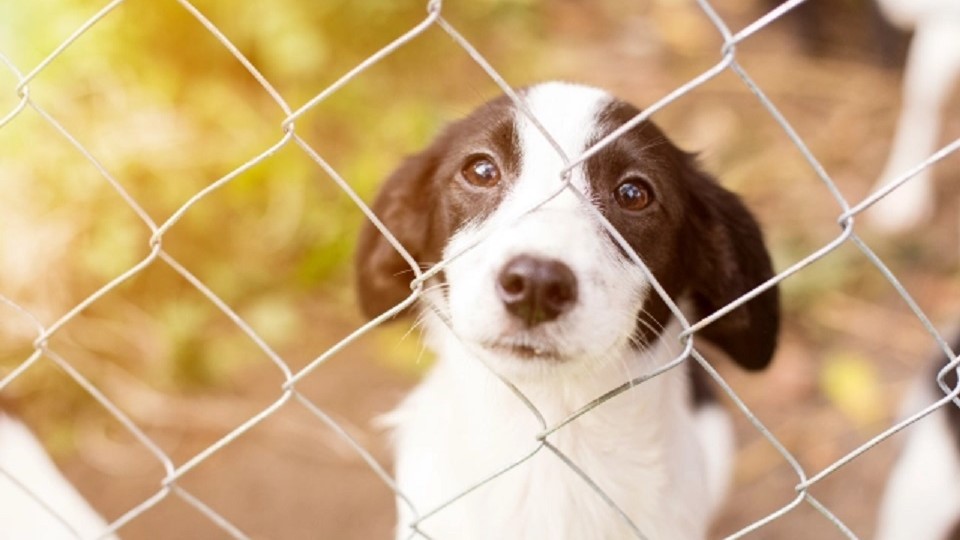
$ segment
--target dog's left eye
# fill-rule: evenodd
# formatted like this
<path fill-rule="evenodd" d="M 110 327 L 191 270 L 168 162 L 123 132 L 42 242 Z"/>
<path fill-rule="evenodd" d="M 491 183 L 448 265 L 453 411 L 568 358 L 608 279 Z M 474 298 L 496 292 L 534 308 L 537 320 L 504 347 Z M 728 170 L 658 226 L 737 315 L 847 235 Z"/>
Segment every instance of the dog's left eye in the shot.
<path fill-rule="evenodd" d="M 614 191 L 614 197 L 619 206 L 627 210 L 636 211 L 642 210 L 648 206 L 653 200 L 652 190 L 646 182 L 640 179 L 631 178 L 623 182 L 616 187 Z"/>
<path fill-rule="evenodd" d="M 485 154 L 476 154 L 468 158 L 461 170 L 461 173 L 468 182 L 479 187 L 491 187 L 497 184 L 501 178 L 501 173 L 493 158 Z"/>

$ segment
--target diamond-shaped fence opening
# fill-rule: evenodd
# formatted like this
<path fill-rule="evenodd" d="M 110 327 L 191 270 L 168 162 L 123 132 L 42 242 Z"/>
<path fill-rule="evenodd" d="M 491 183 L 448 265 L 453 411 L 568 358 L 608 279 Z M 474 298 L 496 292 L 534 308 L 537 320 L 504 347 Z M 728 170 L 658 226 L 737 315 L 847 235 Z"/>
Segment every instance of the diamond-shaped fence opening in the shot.
<path fill-rule="evenodd" d="M 791 403 L 845 426 L 845 402 L 831 402 L 830 381 L 877 386 L 876 376 L 862 376 L 863 359 L 874 351 L 822 359 L 809 349 L 824 326 L 804 319 L 821 296 L 843 295 L 862 272 L 873 275 L 855 294 L 880 294 L 913 324 L 913 356 L 935 347 L 955 358 L 924 307 L 931 304 L 940 318 L 954 315 L 938 300 L 957 287 L 947 280 L 917 301 L 898 276 L 901 263 L 857 225 L 866 209 L 917 173 L 955 156 L 960 140 L 948 143 L 873 193 L 863 187 L 882 151 L 858 148 L 849 162 L 871 167 L 852 188 L 834 145 L 860 144 L 856 135 L 875 136 L 866 126 L 839 134 L 846 117 L 821 101 L 845 98 L 784 84 L 791 62 L 810 66 L 818 85 L 830 70 L 798 56 L 751 51 L 753 41 L 790 35 L 783 20 L 803 2 L 792 0 L 770 9 L 718 11 L 709 1 L 630 10 L 620 19 L 610 6 L 584 8 L 589 16 L 619 23 L 612 37 L 590 29 L 583 14 L 507 1 L 471 8 L 433 0 L 417 9 L 381 6 L 362 15 L 285 3 L 231 9 L 180 0 L 147 6 L 115 0 L 94 11 L 72 10 L 51 28 L 75 22 L 39 60 L 24 64 L 22 47 L 0 52 L 0 138 L 21 128 L 37 144 L 8 144 L 17 154 L 0 161 L 4 235 L 0 241 L 0 335 L 9 346 L 0 350 L 0 393 L 50 438 L 71 420 L 49 418 L 56 385 L 108 420 L 98 443 L 76 432 L 63 446 L 96 451 L 104 490 L 120 494 L 109 500 L 85 486 L 82 466 L 71 471 L 82 491 L 109 507 L 105 531 L 79 531 L 34 489 L 18 481 L 16 469 L 0 469 L 3 478 L 74 535 L 170 534 L 217 531 L 230 537 L 314 535 L 320 526 L 329 537 L 360 537 L 389 530 L 394 496 L 416 516 L 410 538 L 423 537 L 417 526 L 500 475 L 542 455 L 561 460 L 640 538 L 646 537 L 593 477 L 550 441 L 567 424 L 683 362 L 696 363 L 722 389 L 748 439 L 744 452 L 763 459 L 759 471 L 741 467 L 740 480 L 776 472 L 776 480 L 753 488 L 754 506 L 726 511 L 716 533 L 737 538 L 785 522 L 822 534 L 856 537 L 873 524 L 832 493 L 871 475 L 851 470 L 890 445 L 891 435 L 951 402 L 953 392 L 902 421 L 870 421 L 833 446 L 810 450 L 796 439 L 800 418 L 760 395 L 746 378 L 712 362 L 690 338 L 722 316 L 773 286 L 785 286 L 789 321 L 784 340 L 791 375 L 828 398 L 818 405 Z M 422 92 L 501 90 L 537 125 L 515 89 L 529 82 L 508 59 L 522 54 L 534 73 L 574 72 L 568 63 L 606 61 L 611 86 L 628 90 L 635 81 L 649 100 L 641 115 L 579 155 L 561 155 L 569 172 L 635 124 L 657 115 L 673 123 L 686 105 L 714 116 L 715 134 L 678 122 L 692 140 L 748 142 L 748 150 L 730 145 L 716 160 L 726 163 L 762 156 L 733 177 L 774 207 L 794 210 L 777 195 L 817 202 L 806 218 L 802 204 L 788 217 L 758 209 L 772 227 L 779 274 L 702 321 L 686 321 L 637 255 L 598 212 L 598 218 L 683 323 L 673 362 L 606 391 L 565 419 L 551 423 L 505 379 L 541 425 L 530 446 L 439 507 L 417 508 L 394 483 L 382 438 L 360 424 L 388 407 L 411 381 L 372 360 L 411 345 L 381 325 L 421 297 L 424 280 L 442 270 L 449 260 L 424 268 L 411 264 L 411 296 L 373 321 L 360 323 L 344 298 L 345 264 L 359 215 L 374 222 L 400 253 L 411 257 L 367 207 L 372 181 L 415 144 L 382 150 L 356 144 L 373 130 L 376 141 L 423 140 L 444 115 L 410 97 L 421 83 L 403 74 L 407 62 L 432 78 Z M 125 76 L 141 72 L 150 92 L 133 95 L 117 78 L 101 88 L 65 67 L 94 58 L 105 74 L 126 39 L 154 58 L 128 55 Z M 536 21 L 591 45 L 577 50 L 557 39 L 557 56 L 520 51 L 535 42 L 515 30 Z M 105 469 L 119 448 L 136 448 L 162 478 L 136 481 Z M 311 62 L 342 68 L 336 42 L 315 31 L 323 17 L 334 21 L 330 34 L 372 49 L 335 74 L 311 70 Z M 787 151 L 799 186 L 764 186 L 750 170 L 783 164 L 780 151 Z M 170 61 L 170 47 L 216 52 L 211 68 Z M 43 295 L 32 289 L 31 272 L 42 283 L 70 281 L 67 292 Z M 57 187 L 80 167 L 98 187 Z M 307 503 L 337 508 L 321 525 Z M 763 136 L 753 140 L 735 134 L 756 121 Z M 623 70 L 642 71 L 647 60 L 658 86 Z M 177 32 L 150 31 L 150 12 Z M 928 368 L 915 360 L 899 371 L 904 377 Z M 803 233 L 804 219 L 817 220 L 815 238 Z M 77 116 L 71 107 L 85 98 L 95 104 Z M 826 374 L 818 380 L 817 367 L 797 367 L 814 357 Z M 677 55 L 659 67 L 653 65 L 659 53 Z M 487 9 L 505 22 L 491 30 Z M 368 27 L 396 33 L 357 36 Z M 216 399 L 206 397 L 204 385 L 219 387 Z M 827 117 L 810 122 L 803 107 Z M 574 189 L 558 179 L 557 192 Z M 891 79 L 867 69 L 867 78 Z M 50 384 L 49 369 L 62 373 Z M 276 459 L 276 469 L 258 465 Z"/>

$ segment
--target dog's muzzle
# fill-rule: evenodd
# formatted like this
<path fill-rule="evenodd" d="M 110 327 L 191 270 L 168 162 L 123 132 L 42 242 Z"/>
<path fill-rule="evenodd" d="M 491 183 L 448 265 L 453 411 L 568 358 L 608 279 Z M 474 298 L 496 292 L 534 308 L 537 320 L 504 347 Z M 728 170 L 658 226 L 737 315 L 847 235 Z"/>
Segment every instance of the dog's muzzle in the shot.
<path fill-rule="evenodd" d="M 498 275 L 496 284 L 497 292 L 507 311 L 529 327 L 554 320 L 572 307 L 576 301 L 578 289 L 576 276 L 567 265 L 557 260 L 540 258 L 521 254 L 505 264 Z"/>

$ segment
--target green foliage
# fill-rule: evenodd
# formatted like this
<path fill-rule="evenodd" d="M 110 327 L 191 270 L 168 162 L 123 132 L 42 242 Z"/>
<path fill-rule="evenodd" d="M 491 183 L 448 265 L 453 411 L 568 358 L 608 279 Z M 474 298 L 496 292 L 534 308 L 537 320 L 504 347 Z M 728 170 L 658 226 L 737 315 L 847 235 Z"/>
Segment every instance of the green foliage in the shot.
<path fill-rule="evenodd" d="M 284 111 L 229 51 L 178 2 L 130 1 L 120 4 L 43 69 L 29 85 L 31 99 L 60 122 L 158 225 L 168 220 L 189 198 L 281 141 Z M 244 316 L 274 348 L 295 343 L 299 332 L 298 301 L 320 293 L 342 303 L 354 241 L 364 216 L 304 151 L 290 143 L 193 205 L 163 236 L 163 249 Z M 150 255 L 153 232 L 84 156 L 29 107 L 0 132 L 0 224 L 8 234 L 0 238 L 0 267 L 4 253 L 14 253 L 28 276 L 22 295 L 6 286 L 2 292 L 54 318 Z M 340 90 L 297 121 L 296 130 L 366 201 L 403 155 L 415 151 L 448 119 L 489 95 L 475 86 L 479 69 L 441 30 L 434 28 Z M 425 19 L 426 1 L 303 1 L 242 2 L 205 0 L 194 5 L 252 62 L 295 110 L 377 50 Z M 249 341 L 159 258 L 149 268 L 87 309 L 99 319 L 115 319 L 131 305 L 146 311 L 150 336 L 143 337 L 144 320 L 115 321 L 127 339 L 163 343 L 155 358 L 144 358 L 103 331 L 96 318 L 79 320 L 62 329 L 65 335 L 102 336 L 95 348 L 100 356 L 135 370 L 147 369 L 156 384 L 191 387 L 215 384 L 242 364 Z M 0 5 L 0 51 L 26 74 L 102 6 L 79 0 L 42 0 Z M 537 11 L 532 0 L 485 0 L 449 4 L 443 13 L 494 61 L 509 54 L 511 65 L 528 65 L 537 52 Z M 0 100 L 0 116 L 17 105 L 10 90 Z M 8 90 L 16 85 L 14 76 L 2 73 L 0 83 Z M 31 239 L 11 236 L 18 223 Z M 36 243 L 27 254 L 17 242 Z"/>

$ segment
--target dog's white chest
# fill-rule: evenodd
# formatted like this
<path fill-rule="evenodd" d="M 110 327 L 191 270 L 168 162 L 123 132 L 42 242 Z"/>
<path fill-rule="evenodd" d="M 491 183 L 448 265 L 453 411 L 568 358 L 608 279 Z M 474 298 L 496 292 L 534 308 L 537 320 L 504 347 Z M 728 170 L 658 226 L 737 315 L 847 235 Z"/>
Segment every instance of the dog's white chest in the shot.
<path fill-rule="evenodd" d="M 546 439 L 571 460 L 630 518 L 631 526 L 592 486 L 535 437 L 543 429 L 533 413 L 503 385 L 491 377 L 479 384 L 458 385 L 460 374 L 441 366 L 397 411 L 397 478 L 401 489 L 423 515 L 473 487 L 483 484 L 423 521 L 420 528 L 434 539 L 600 539 L 639 538 L 631 527 L 636 526 L 645 538 L 688 539 L 704 537 L 702 512 L 708 504 L 695 480 L 702 474 L 698 443 L 689 440 L 686 449 L 677 449 L 676 430 L 661 427 L 641 412 L 633 396 L 622 396 L 561 429 Z M 412 514 L 401 501 L 397 538 L 409 538 Z M 543 411 L 548 418 L 554 414 L 548 402 Z M 488 483 L 482 481 L 501 473 Z"/>

